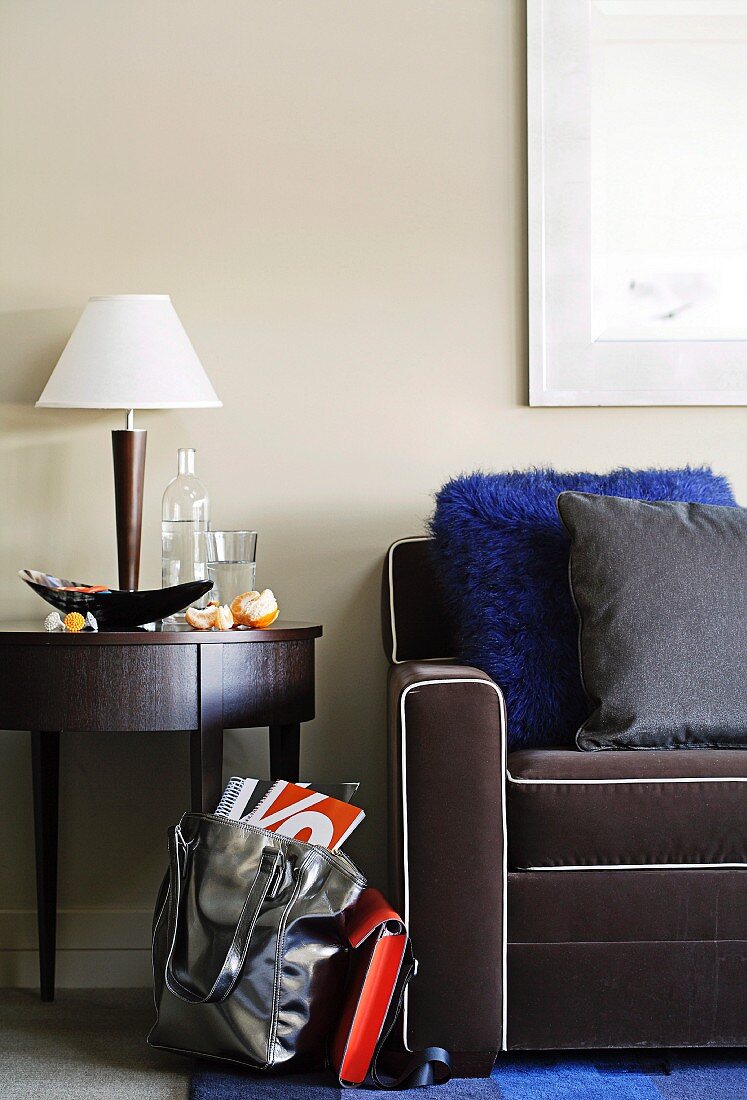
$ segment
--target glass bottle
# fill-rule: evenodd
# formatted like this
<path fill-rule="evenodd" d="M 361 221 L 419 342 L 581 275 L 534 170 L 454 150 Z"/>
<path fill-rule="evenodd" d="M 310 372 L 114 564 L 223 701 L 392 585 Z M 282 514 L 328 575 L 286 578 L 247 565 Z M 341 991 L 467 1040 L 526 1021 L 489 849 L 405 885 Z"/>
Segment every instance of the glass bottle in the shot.
<path fill-rule="evenodd" d="M 162 507 L 162 588 L 207 578 L 205 558 L 204 535 L 209 526 L 209 498 L 206 486 L 195 476 L 195 448 L 179 448 L 178 453 L 178 474 L 168 485 L 164 493 Z M 170 622 L 184 622 L 184 613 L 180 612 L 166 620 Z M 196 602 L 195 606 L 205 606 L 208 596 Z"/>

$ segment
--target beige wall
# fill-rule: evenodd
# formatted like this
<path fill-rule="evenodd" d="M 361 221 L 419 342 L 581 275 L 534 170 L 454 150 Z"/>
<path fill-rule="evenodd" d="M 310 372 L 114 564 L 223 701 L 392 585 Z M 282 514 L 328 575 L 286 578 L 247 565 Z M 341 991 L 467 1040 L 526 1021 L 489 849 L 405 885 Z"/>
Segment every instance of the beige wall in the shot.
<path fill-rule="evenodd" d="M 169 292 L 225 405 L 220 411 L 142 413 L 149 444 L 142 584 L 158 585 L 160 498 L 180 445 L 195 445 L 217 524 L 256 526 L 260 532 L 259 583 L 277 590 L 286 617 L 324 621 L 318 673 L 318 719 L 305 733 L 304 770 L 308 776 L 359 778 L 370 818 L 356 852 L 379 882 L 384 866 L 384 675 L 378 632 L 378 578 L 381 555 L 391 539 L 421 530 L 435 488 L 458 471 L 540 463 L 600 469 L 614 465 L 711 461 L 747 499 L 742 410 L 717 409 L 532 410 L 526 407 L 523 4 L 514 0 L 80 0 L 2 0 L 0 7 L 0 216 L 2 220 L 0 567 L 2 618 L 44 615 L 44 606 L 14 578 L 17 567 L 36 566 L 94 581 L 115 577 L 109 429 L 121 422 L 116 413 L 37 411 L 32 406 L 86 300 L 92 293 Z M 65 738 L 61 822 L 62 981 L 147 981 L 148 914 L 164 860 L 164 828 L 180 813 L 187 796 L 186 741 L 178 735 L 79 737 Z M 28 737 L 10 732 L 0 738 L 0 949 L 0 983 L 33 981 L 33 874 Z M 228 736 L 226 772 L 266 768 L 264 732 Z"/>

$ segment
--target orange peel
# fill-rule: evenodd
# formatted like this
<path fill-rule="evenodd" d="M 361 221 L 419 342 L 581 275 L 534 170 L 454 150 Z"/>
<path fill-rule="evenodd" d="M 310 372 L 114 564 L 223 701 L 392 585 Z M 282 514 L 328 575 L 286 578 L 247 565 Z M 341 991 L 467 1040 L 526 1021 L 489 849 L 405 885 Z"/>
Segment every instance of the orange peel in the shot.
<path fill-rule="evenodd" d="M 279 614 L 279 608 L 274 593 L 269 589 L 265 589 L 261 593 L 255 591 L 244 593 L 234 599 L 231 605 L 234 621 L 239 625 L 256 629 L 266 629 L 276 620 Z"/>

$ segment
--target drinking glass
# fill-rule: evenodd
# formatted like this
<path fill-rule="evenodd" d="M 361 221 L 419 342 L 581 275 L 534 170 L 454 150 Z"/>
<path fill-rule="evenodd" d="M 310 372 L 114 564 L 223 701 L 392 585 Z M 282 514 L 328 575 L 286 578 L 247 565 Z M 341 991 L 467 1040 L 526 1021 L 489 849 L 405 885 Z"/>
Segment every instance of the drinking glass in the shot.
<path fill-rule="evenodd" d="M 212 530 L 204 533 L 206 558 L 208 577 L 213 583 L 213 588 L 208 594 L 208 600 L 217 600 L 221 604 L 230 604 L 235 597 L 245 592 L 254 590 L 255 578 L 257 532 L 244 530 Z"/>

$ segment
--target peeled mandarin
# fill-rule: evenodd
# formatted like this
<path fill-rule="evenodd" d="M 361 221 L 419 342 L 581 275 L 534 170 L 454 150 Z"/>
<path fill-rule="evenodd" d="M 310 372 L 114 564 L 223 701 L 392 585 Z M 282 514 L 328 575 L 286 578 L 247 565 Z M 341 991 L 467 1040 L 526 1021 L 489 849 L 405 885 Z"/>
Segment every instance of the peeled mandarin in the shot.
<path fill-rule="evenodd" d="M 253 592 L 245 593 L 235 599 L 231 607 L 237 624 L 256 629 L 264 629 L 273 623 L 279 615 L 279 608 L 273 592 L 269 589 L 265 589 L 261 593 Z"/>
<path fill-rule="evenodd" d="M 248 591 L 235 597 L 230 606 L 231 611 L 235 621 L 240 623 L 243 607 L 245 602 L 257 599 L 261 594 L 256 591 Z"/>
<path fill-rule="evenodd" d="M 217 630 L 226 631 L 230 630 L 234 624 L 234 617 L 228 605 L 214 607 L 215 616 L 214 626 Z"/>
<path fill-rule="evenodd" d="M 211 630 L 215 624 L 216 614 L 218 609 L 214 605 L 203 609 L 189 607 L 185 613 L 185 619 L 188 624 L 195 629 L 200 630 Z"/>
<path fill-rule="evenodd" d="M 270 626 L 279 616 L 279 608 L 276 608 L 275 611 L 253 622 L 253 627 L 257 629 L 264 629 Z"/>

